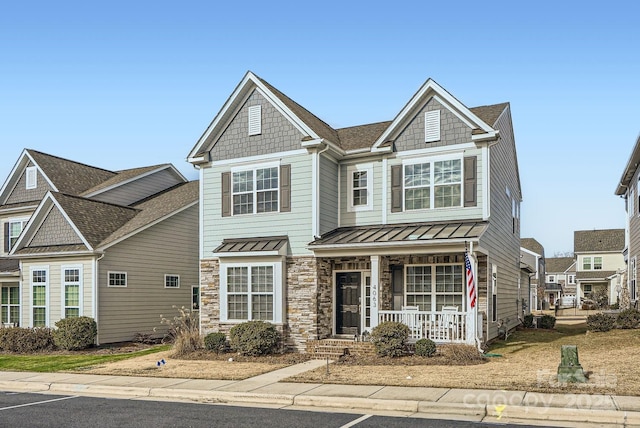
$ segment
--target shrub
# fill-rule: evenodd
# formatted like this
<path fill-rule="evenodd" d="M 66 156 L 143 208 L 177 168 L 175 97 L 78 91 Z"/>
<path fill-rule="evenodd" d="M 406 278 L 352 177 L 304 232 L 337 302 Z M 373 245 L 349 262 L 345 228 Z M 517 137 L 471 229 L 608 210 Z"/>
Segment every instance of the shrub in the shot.
<path fill-rule="evenodd" d="M 97 325 L 94 319 L 86 316 L 61 319 L 55 323 L 56 328 L 53 332 L 54 343 L 58 348 L 66 350 L 75 350 L 84 349 L 94 345 L 97 335 Z"/>
<path fill-rule="evenodd" d="M 532 314 L 528 314 L 524 316 L 523 321 L 523 327 L 528 328 L 533 328 L 534 326 L 534 315 Z"/>
<path fill-rule="evenodd" d="M 48 328 L 29 328 L 12 327 L 8 328 L 0 328 L 0 351 L 20 353 L 30 353 L 55 349 L 55 346 L 52 331 Z"/>
<path fill-rule="evenodd" d="M 204 343 L 199 330 L 199 321 L 192 311 L 184 307 L 182 307 L 178 310 L 179 314 L 170 319 L 161 316 L 161 324 L 167 325 L 168 329 L 164 341 L 173 344 L 173 351 L 175 356 L 182 356 L 193 352 L 204 347 Z M 173 306 L 174 310 L 178 307 Z"/>
<path fill-rule="evenodd" d="M 616 323 L 618 328 L 625 329 L 634 329 L 640 327 L 640 312 L 634 308 L 630 308 L 620 312 L 617 317 Z"/>
<path fill-rule="evenodd" d="M 616 319 L 613 315 L 602 313 L 598 313 L 587 316 L 587 324 L 588 330 L 592 331 L 596 331 L 603 332 L 609 331 L 614 328 L 616 323 Z"/>
<path fill-rule="evenodd" d="M 213 351 L 216 353 L 223 353 L 226 349 L 226 341 L 227 339 L 225 333 L 219 332 L 208 333 L 204 338 L 204 343 L 205 349 Z"/>
<path fill-rule="evenodd" d="M 267 322 L 255 320 L 257 321 L 250 321 L 239 324 L 231 328 L 230 333 L 230 343 L 232 348 L 242 355 L 255 356 L 271 354 L 276 352 L 278 348 L 280 340 L 280 335 L 273 324 Z"/>
<path fill-rule="evenodd" d="M 539 323 L 539 327 L 545 329 L 552 329 L 555 327 L 556 319 L 554 316 L 550 315 L 544 315 L 540 318 Z"/>
<path fill-rule="evenodd" d="M 436 352 L 437 348 L 435 342 L 427 338 L 423 338 L 416 341 L 415 346 L 415 354 L 419 356 L 432 357 Z"/>
<path fill-rule="evenodd" d="M 406 342 L 410 333 L 409 327 L 402 323 L 390 321 L 386 321 L 381 323 L 372 330 L 371 335 L 371 341 L 374 345 L 379 356 L 386 356 L 395 357 L 404 355 Z"/>
<path fill-rule="evenodd" d="M 476 364 L 486 360 L 486 358 L 474 345 L 458 344 L 447 344 L 440 347 L 441 354 L 451 362 L 458 365 L 463 365 Z"/>

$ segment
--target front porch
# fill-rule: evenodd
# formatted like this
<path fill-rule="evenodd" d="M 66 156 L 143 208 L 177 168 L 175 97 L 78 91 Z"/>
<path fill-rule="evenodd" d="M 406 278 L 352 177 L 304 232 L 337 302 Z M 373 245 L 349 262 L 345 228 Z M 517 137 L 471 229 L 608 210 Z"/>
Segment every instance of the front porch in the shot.
<path fill-rule="evenodd" d="M 408 326 L 410 331 L 409 340 L 413 342 L 423 338 L 428 338 L 437 343 L 469 343 L 473 344 L 476 336 L 472 330 L 475 324 L 471 318 L 474 313 L 466 312 L 460 312 L 451 309 L 440 311 L 422 311 L 410 309 L 397 311 L 393 310 L 383 310 L 379 311 L 379 323 L 390 321 L 402 323 Z"/>

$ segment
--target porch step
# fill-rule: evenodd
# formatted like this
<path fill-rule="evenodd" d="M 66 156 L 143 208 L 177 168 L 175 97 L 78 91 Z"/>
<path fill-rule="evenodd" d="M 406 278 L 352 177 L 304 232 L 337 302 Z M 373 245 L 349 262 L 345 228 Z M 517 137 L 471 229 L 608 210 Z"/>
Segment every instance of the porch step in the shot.
<path fill-rule="evenodd" d="M 318 340 L 308 340 L 306 343 L 306 353 L 317 359 L 323 359 L 328 358 L 333 359 L 337 359 L 345 355 L 375 355 L 375 348 L 371 342 L 357 342 L 352 340 L 336 339 L 322 339 Z"/>

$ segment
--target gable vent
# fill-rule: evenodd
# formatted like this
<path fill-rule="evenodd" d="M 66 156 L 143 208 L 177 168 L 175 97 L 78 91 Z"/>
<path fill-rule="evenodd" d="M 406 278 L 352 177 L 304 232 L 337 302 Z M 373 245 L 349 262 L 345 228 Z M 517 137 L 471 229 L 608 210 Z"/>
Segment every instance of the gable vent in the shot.
<path fill-rule="evenodd" d="M 35 189 L 37 186 L 37 167 L 33 166 L 26 168 L 26 189 Z"/>
<path fill-rule="evenodd" d="M 432 142 L 440 140 L 440 110 L 435 110 L 431 111 L 425 112 L 425 142 Z"/>
<path fill-rule="evenodd" d="M 248 107 L 249 121 L 248 127 L 249 129 L 249 135 L 257 135 L 261 134 L 261 105 L 257 105 Z"/>

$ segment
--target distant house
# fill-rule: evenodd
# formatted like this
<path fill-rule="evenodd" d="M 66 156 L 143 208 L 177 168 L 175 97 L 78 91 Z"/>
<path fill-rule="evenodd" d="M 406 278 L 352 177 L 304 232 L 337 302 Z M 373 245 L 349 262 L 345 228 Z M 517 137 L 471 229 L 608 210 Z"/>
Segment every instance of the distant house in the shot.
<path fill-rule="evenodd" d="M 121 171 L 109 171 L 32 150 L 24 150 L 0 192 L 0 220 L 4 245 L 0 257 L 0 282 L 2 297 L 2 320 L 4 324 L 28 327 L 53 326 L 62 318 L 85 316 L 94 318 L 98 325 L 98 341 L 105 343 L 131 340 L 137 332 L 152 334 L 155 327 L 161 328 L 156 334 L 162 334 L 161 315 L 171 316 L 173 305 L 191 307 L 194 297 L 198 295 L 198 255 L 196 242 L 198 238 L 198 182 L 188 182 L 170 163 Z"/>
<path fill-rule="evenodd" d="M 525 276 L 521 281 L 522 284 L 529 284 L 527 291 L 528 299 L 528 312 L 535 309 L 541 309 L 541 303 L 544 299 L 544 275 L 546 263 L 544 248 L 538 241 L 533 238 L 522 238 L 520 245 L 520 260 Z"/>
<path fill-rule="evenodd" d="M 638 298 L 638 289 L 637 285 L 638 269 L 637 263 L 640 256 L 640 176 L 639 168 L 640 162 L 640 136 L 639 134 L 616 189 L 615 194 L 624 198 L 627 215 L 626 230 L 627 240 L 624 254 L 627 265 L 626 279 L 623 284 L 626 288 L 624 294 L 628 296 L 632 305 L 636 305 Z"/>
<path fill-rule="evenodd" d="M 307 342 L 330 338 L 354 338 L 389 319 L 410 325 L 412 340 L 427 336 L 439 342 L 472 342 L 496 338 L 499 326 L 513 328 L 518 324 L 518 300 L 521 191 L 509 103 L 468 108 L 430 78 L 391 121 L 335 129 L 256 75 L 247 73 L 188 155 L 189 161 L 199 168 L 202 185 L 201 324 L 203 331 L 225 331 L 246 320 L 265 320 L 278 325 L 290 349 L 305 350 Z M 477 297 L 472 306 L 465 277 L 465 251 L 475 272 Z"/>
<path fill-rule="evenodd" d="M 556 299 L 560 297 L 564 297 L 567 306 L 572 302 L 575 304 L 576 289 L 576 265 L 574 257 L 555 257 L 546 259 L 546 286 L 549 299 Z M 560 295 L 554 290 L 560 290 Z M 549 300 L 552 303 L 556 300 Z"/>
<path fill-rule="evenodd" d="M 623 251 L 625 247 L 625 229 L 607 229 L 603 230 L 574 231 L 574 251 L 576 263 L 576 296 L 580 299 L 592 299 L 599 295 L 606 296 L 606 303 L 612 304 L 617 302 L 622 288 L 622 274 L 625 269 Z"/>

